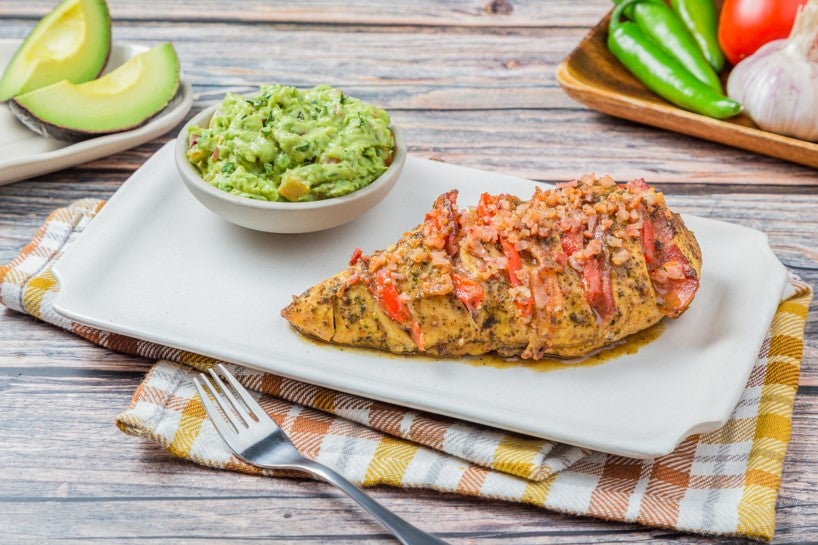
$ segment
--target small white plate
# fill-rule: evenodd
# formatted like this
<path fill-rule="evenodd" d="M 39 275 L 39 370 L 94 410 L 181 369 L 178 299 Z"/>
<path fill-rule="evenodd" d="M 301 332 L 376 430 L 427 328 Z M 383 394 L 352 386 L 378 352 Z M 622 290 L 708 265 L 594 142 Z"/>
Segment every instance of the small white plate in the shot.
<path fill-rule="evenodd" d="M 543 372 L 526 368 L 525 364 L 508 367 L 474 366 L 463 361 L 391 356 L 380 352 L 341 348 L 305 341 L 279 315 L 294 295 L 345 267 L 356 246 L 368 253 L 391 243 L 422 220 L 438 195 L 452 188 L 460 189 L 459 206 L 475 204 L 481 192 L 507 192 L 529 199 L 536 182 L 409 157 L 399 182 L 381 204 L 357 220 L 333 230 L 301 235 L 278 235 L 251 231 L 231 224 L 210 213 L 178 181 L 171 143 L 161 149 L 121 187 L 54 269 L 62 285 L 55 302 L 56 311 L 81 323 L 238 363 L 355 394 L 599 450 L 636 457 L 651 457 L 668 453 L 688 434 L 716 429 L 725 422 L 740 396 L 787 281 L 785 269 L 773 254 L 763 233 L 731 224 L 694 217 L 684 218 L 700 242 L 704 261 L 701 288 L 690 309 L 679 320 L 669 320 L 662 335 L 636 352 L 598 365 Z"/>
<path fill-rule="evenodd" d="M 7 107 L 0 105 L 0 186 L 95 160 L 142 144 L 166 133 L 182 121 L 192 105 L 193 95 L 190 84 L 182 80 L 177 94 L 167 107 L 145 125 L 129 131 L 102 136 L 75 143 L 62 141 L 41 136 L 28 129 L 11 114 Z M 114 44 L 105 72 L 117 67 L 135 55 L 149 48 L 137 45 Z M 21 43 L 19 40 L 1 39 L 0 44 L 0 74 L 3 70 Z"/>

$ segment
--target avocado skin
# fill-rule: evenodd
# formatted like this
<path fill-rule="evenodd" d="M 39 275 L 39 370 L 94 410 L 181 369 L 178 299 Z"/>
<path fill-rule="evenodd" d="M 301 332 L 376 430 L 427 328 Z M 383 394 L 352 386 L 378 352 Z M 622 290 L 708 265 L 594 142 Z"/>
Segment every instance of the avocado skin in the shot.
<path fill-rule="evenodd" d="M 153 118 L 162 113 L 180 92 L 178 87 L 176 93 L 162 109 L 138 123 L 114 130 L 104 131 L 80 131 L 49 122 L 38 117 L 13 98 L 8 101 L 7 105 L 14 116 L 28 128 L 38 134 L 55 139 L 74 143 L 96 137 L 132 130 L 147 124 Z"/>

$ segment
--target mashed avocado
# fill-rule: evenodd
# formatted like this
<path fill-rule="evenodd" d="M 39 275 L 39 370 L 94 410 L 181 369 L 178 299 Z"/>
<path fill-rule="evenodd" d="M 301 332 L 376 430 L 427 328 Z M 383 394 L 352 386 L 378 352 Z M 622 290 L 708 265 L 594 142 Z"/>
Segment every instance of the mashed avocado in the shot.
<path fill-rule="evenodd" d="M 351 97 L 325 84 L 303 91 L 289 86 L 262 86 L 258 95 L 249 98 L 231 93 L 226 95 L 207 128 L 191 127 L 187 157 L 209 184 L 234 195 L 269 201 L 313 201 L 346 195 L 371 183 L 387 169 L 392 157 L 394 138 L 389 128 L 390 118 L 386 111 Z"/>

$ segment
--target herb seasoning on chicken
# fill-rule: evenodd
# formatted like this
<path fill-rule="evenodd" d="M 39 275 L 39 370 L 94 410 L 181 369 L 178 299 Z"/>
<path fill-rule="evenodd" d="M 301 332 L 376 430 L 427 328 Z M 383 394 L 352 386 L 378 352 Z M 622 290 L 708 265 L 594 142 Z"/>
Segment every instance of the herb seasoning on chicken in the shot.
<path fill-rule="evenodd" d="M 440 196 L 422 222 L 391 247 L 366 256 L 356 249 L 347 269 L 302 293 L 281 313 L 300 333 L 332 343 L 376 348 L 402 354 L 415 353 L 451 357 L 494 352 L 502 356 L 536 360 L 549 355 L 574 357 L 586 355 L 668 317 L 676 318 L 686 310 L 698 289 L 701 264 L 700 246 L 680 218 L 666 207 L 664 197 L 639 179 L 618 186 L 612 178 L 587 175 L 547 191 L 538 189 L 528 202 L 506 194 L 483 194 L 477 205 L 460 211 L 455 190 Z"/>

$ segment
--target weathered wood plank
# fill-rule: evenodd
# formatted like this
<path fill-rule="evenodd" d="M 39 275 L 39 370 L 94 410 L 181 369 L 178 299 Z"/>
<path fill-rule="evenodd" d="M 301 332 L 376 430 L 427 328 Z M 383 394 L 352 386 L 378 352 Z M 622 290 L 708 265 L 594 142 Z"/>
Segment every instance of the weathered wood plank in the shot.
<path fill-rule="evenodd" d="M 557 0 L 546 3 L 536 0 L 422 0 L 410 2 L 385 2 L 373 0 L 351 0 L 341 3 L 330 0 L 309 0 L 294 2 L 279 0 L 247 0 L 238 5 L 216 0 L 179 0 L 172 2 L 157 0 L 107 0 L 114 22 L 131 20 L 142 21 L 169 20 L 191 22 L 214 21 L 244 22 L 257 24 L 285 22 L 320 24 L 408 25 L 486 27 L 526 26 L 541 27 L 565 26 L 588 27 L 599 21 L 611 5 L 604 0 L 578 3 L 567 0 Z M 28 0 L 24 1 L 0 0 L 0 17 L 23 17 L 29 19 L 39 18 L 56 5 L 56 0 Z"/>
<path fill-rule="evenodd" d="M 172 40 L 180 57 L 184 75 L 195 87 L 201 101 L 216 101 L 227 91 L 252 93 L 260 84 L 278 82 L 304 87 L 325 83 L 341 86 L 349 93 L 395 108 L 409 109 L 564 108 L 577 105 L 559 89 L 554 74 L 555 68 L 581 38 L 583 30 L 554 29 L 544 35 L 540 32 L 522 29 L 474 34 L 461 30 L 443 32 L 437 29 L 380 27 L 297 27 L 282 25 L 236 27 L 222 24 L 209 24 L 195 27 L 161 23 L 146 29 L 137 24 L 122 24 L 115 29 L 115 40 L 123 42 L 135 42 L 147 45 Z M 0 38 L 23 38 L 29 30 L 19 20 L 0 26 Z M 221 36 L 223 40 L 215 42 L 212 36 Z"/>
<path fill-rule="evenodd" d="M 673 185 L 676 191 L 705 193 L 724 183 L 742 192 L 741 186 L 760 185 L 762 192 L 778 186 L 774 193 L 813 192 L 818 185 L 818 171 L 794 164 L 705 141 L 691 139 L 679 134 L 625 122 L 583 110 L 528 110 L 448 111 L 391 110 L 393 120 L 404 129 L 411 155 L 547 182 L 564 181 L 588 172 L 609 173 L 620 180 L 643 177 L 653 184 Z M 176 135 L 175 130 L 149 144 L 96 161 L 82 168 L 68 169 L 32 180 L 29 192 L 52 191 L 51 183 L 84 187 L 94 178 L 121 182 L 163 144 Z M 17 190 L 0 186 L 0 198 L 26 199 L 28 194 L 15 197 Z M 687 185 L 694 186 L 687 190 L 677 187 Z"/>

